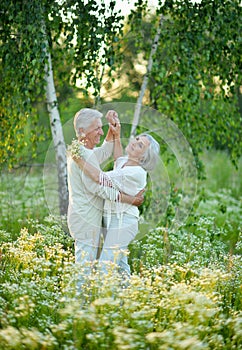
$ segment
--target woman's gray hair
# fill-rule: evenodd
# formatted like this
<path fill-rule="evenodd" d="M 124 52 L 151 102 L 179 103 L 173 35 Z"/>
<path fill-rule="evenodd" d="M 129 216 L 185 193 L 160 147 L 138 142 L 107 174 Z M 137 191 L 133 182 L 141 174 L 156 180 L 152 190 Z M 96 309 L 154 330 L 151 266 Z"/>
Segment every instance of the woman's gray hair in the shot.
<path fill-rule="evenodd" d="M 159 157 L 160 150 L 160 146 L 158 142 L 150 135 L 146 133 L 142 133 L 142 134 L 138 136 L 146 136 L 148 139 L 150 143 L 149 146 L 145 152 L 141 161 L 140 164 L 146 171 L 152 171 L 155 167 L 158 161 Z"/>
<path fill-rule="evenodd" d="M 96 110 L 88 108 L 83 108 L 85 109 L 82 109 L 75 114 L 74 121 L 74 127 L 76 134 L 77 137 L 81 136 L 80 128 L 82 128 L 84 130 L 86 130 L 91 124 L 95 119 L 102 118 L 103 114 Z"/>

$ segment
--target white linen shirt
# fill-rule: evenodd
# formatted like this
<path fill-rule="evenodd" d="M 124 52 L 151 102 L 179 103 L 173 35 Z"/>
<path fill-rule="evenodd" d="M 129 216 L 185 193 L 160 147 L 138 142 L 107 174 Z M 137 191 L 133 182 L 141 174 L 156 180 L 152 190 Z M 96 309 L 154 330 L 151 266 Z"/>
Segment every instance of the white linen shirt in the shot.
<path fill-rule="evenodd" d="M 67 159 L 68 187 L 69 191 L 69 202 L 67 220 L 69 231 L 73 238 L 79 240 L 95 239 L 96 235 L 100 233 L 103 210 L 104 199 L 118 199 L 119 191 L 114 189 L 105 188 L 96 183 L 83 173 L 83 172 L 69 155 Z M 96 168 L 100 169 L 100 164 L 106 160 L 111 156 L 113 149 L 113 142 L 108 142 L 104 141 L 101 147 L 97 147 L 93 149 L 88 149 L 84 147 L 81 147 L 82 151 L 82 157 Z"/>

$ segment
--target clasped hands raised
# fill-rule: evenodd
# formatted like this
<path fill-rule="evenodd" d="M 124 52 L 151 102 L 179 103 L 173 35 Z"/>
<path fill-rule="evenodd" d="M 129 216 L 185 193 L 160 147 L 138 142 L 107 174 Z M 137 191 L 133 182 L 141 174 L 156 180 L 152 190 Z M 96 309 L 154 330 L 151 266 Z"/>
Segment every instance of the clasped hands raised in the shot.
<path fill-rule="evenodd" d="M 115 138 L 119 138 L 120 136 L 121 127 L 119 117 L 118 119 L 118 114 L 117 112 L 113 110 L 109 110 L 106 115 L 106 118 L 109 124 L 109 126 L 110 130 Z"/>
<path fill-rule="evenodd" d="M 121 130 L 120 121 L 118 117 L 118 113 L 117 112 L 113 110 L 109 110 L 106 115 L 106 118 L 109 124 L 109 127 L 115 139 L 120 138 L 120 132 Z M 134 197 L 133 205 L 138 206 L 142 205 L 142 204 L 144 201 L 144 195 L 145 189 L 143 189 L 137 193 Z"/>

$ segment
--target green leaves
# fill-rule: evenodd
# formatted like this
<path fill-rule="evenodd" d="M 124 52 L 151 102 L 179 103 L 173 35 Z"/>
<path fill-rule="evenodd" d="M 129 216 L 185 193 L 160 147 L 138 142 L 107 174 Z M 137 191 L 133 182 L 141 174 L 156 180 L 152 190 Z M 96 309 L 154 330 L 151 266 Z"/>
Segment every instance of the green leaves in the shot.
<path fill-rule="evenodd" d="M 23 135 L 26 128 L 29 114 L 34 124 L 38 117 L 32 107 L 40 100 L 45 101 L 45 85 L 46 39 L 51 53 L 53 67 L 59 90 L 66 93 L 68 89 L 64 85 L 69 87 L 70 79 L 73 84 L 81 80 L 81 88 L 86 90 L 93 88 L 94 96 L 99 96 L 105 69 L 111 74 L 118 62 L 115 53 L 119 48 L 119 38 L 122 28 L 122 18 L 115 9 L 115 2 L 112 0 L 108 9 L 104 2 L 77 0 L 65 0 L 60 2 L 53 0 L 43 0 L 23 1 L 3 0 L 1 4 L 0 19 L 0 60 L 1 64 L 0 71 L 1 84 L 0 89 L 0 128 L 1 132 L 0 149 L 0 155 L 3 162 L 14 163 L 18 162 L 22 149 L 26 147 L 26 139 Z M 17 121 L 19 132 L 23 137 L 16 140 L 14 128 L 12 126 Z M 29 147 L 31 142 L 27 140 Z"/>
<path fill-rule="evenodd" d="M 26 147 L 26 142 L 30 145 L 25 136 L 24 128 L 26 128 L 28 117 L 32 112 L 33 104 L 38 97 L 39 93 L 43 92 L 44 87 L 43 74 L 44 76 L 45 55 L 42 44 L 44 39 L 41 24 L 43 18 L 39 3 L 16 1 L 3 1 L 1 5 L 1 12 L 0 16 L 1 22 L 1 46 L 0 50 L 1 64 L 0 70 L 1 78 L 1 85 L 0 89 L 1 101 L 0 115 L 1 135 L 1 149 L 0 154 L 3 161 L 7 161 L 10 165 L 18 160 L 22 149 Z M 18 131 L 16 134 L 16 128 L 13 126 L 16 125 Z"/>
<path fill-rule="evenodd" d="M 73 77 L 75 82 L 80 78 L 84 78 L 86 82 L 86 87 L 82 83 L 82 87 L 86 88 L 93 87 L 93 95 L 96 97 L 100 95 L 100 91 L 104 72 L 107 69 L 110 76 L 118 62 L 115 54 L 119 47 L 119 38 L 122 31 L 122 22 L 123 18 L 116 11 L 114 7 L 115 2 L 111 2 L 108 9 L 102 1 L 98 6 L 94 0 L 84 6 L 82 2 L 78 3 L 72 10 L 73 16 L 75 22 L 76 40 L 76 44 L 74 47 L 74 58 L 75 72 Z"/>
<path fill-rule="evenodd" d="M 238 29 L 241 28 L 241 8 L 238 1 L 226 1 L 226 6 L 219 1 L 203 1 L 195 4 L 185 0 L 177 2 L 166 1 L 161 10 L 165 17 L 164 27 L 161 33 L 159 51 L 156 56 L 152 78 L 153 85 L 151 99 L 158 109 L 174 120 L 190 142 L 195 152 L 199 152 L 205 147 L 213 147 L 226 148 L 229 152 L 234 163 L 240 155 L 241 146 L 241 115 L 238 108 L 238 97 L 235 93 L 234 86 L 241 86 L 241 37 Z"/>

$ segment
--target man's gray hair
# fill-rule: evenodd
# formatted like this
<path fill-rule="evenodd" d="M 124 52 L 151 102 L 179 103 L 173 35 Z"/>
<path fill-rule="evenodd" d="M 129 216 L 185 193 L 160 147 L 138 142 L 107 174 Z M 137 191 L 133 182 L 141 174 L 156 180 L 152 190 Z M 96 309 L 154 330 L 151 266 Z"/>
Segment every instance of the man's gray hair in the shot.
<path fill-rule="evenodd" d="M 80 128 L 82 128 L 84 130 L 86 130 L 91 124 L 95 119 L 102 118 L 103 114 L 98 111 L 94 109 L 87 108 L 83 108 L 85 109 L 82 109 L 75 114 L 74 121 L 74 127 L 76 134 L 77 137 L 81 136 Z"/>
<path fill-rule="evenodd" d="M 158 161 L 159 157 L 160 150 L 160 146 L 158 142 L 150 135 L 146 133 L 142 133 L 142 134 L 138 136 L 146 136 L 148 139 L 150 143 L 149 146 L 145 152 L 142 160 L 140 163 L 141 166 L 147 171 L 152 171 L 155 167 Z"/>

